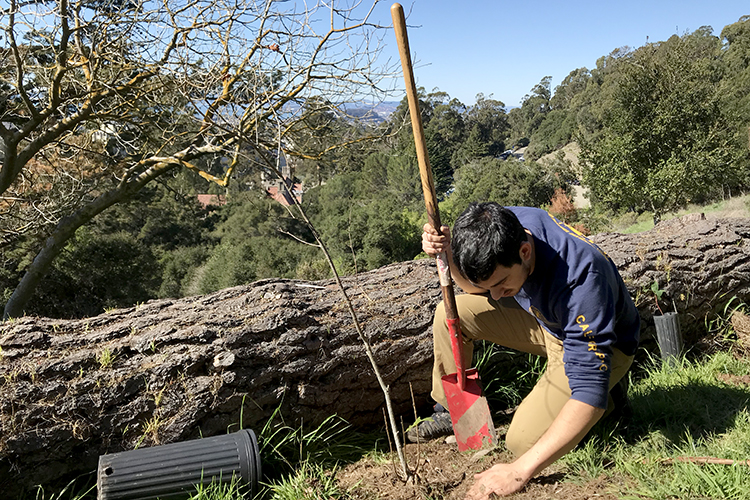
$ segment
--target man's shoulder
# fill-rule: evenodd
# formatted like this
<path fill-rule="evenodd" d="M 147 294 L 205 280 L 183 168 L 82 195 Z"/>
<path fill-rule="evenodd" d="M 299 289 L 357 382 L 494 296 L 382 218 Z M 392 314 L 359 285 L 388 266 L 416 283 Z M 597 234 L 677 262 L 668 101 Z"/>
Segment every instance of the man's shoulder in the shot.
<path fill-rule="evenodd" d="M 535 225 L 549 225 L 568 228 L 569 227 L 544 209 L 532 207 L 505 207 L 513 212 L 522 224 L 523 225 L 529 224 L 533 227 Z"/>
<path fill-rule="evenodd" d="M 507 207 L 516 215 L 523 226 L 530 231 L 534 237 L 548 244 L 552 250 L 566 260 L 570 259 L 578 261 L 583 260 L 599 261 L 604 265 L 609 259 L 605 252 L 591 241 L 583 234 L 543 209 L 531 207 Z"/>
<path fill-rule="evenodd" d="M 539 217 L 543 215 L 549 216 L 547 212 L 540 208 L 521 206 L 507 206 L 506 208 L 513 212 L 520 219 L 521 216 L 528 216 Z"/>

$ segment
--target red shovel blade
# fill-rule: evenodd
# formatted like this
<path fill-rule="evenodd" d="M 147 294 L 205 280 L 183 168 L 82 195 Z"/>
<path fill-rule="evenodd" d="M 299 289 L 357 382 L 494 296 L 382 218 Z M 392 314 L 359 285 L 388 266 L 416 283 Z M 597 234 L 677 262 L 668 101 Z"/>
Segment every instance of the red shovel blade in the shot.
<path fill-rule="evenodd" d="M 479 382 L 479 375 L 476 369 L 470 369 L 465 372 L 465 386 L 462 390 L 456 373 L 446 375 L 442 377 L 443 388 L 446 396 L 454 432 L 457 442 L 459 451 L 478 449 L 488 446 L 494 446 L 496 442 L 496 434 L 486 398 L 482 396 L 482 391 Z"/>

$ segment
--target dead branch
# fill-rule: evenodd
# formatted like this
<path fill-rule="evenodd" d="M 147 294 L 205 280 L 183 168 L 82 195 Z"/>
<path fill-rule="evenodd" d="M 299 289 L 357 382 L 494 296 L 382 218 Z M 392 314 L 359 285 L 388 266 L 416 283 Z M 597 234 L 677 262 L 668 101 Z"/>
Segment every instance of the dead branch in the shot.
<path fill-rule="evenodd" d="M 743 465 L 750 466 L 750 460 L 736 460 L 713 457 L 702 457 L 681 456 L 673 458 L 668 458 L 660 461 L 660 463 L 667 465 L 672 465 L 679 462 L 684 463 L 711 464 L 724 465 Z"/>

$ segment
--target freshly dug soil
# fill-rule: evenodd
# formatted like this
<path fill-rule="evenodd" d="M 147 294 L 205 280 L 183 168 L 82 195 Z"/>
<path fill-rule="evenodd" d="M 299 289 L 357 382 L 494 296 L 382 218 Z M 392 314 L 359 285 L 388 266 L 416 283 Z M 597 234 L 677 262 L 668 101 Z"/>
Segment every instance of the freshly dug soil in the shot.
<path fill-rule="evenodd" d="M 418 444 L 407 444 L 404 450 L 410 468 L 416 468 L 415 479 L 407 482 L 401 480 L 396 470 L 400 468 L 394 451 L 394 462 L 383 463 L 370 458 L 366 458 L 345 467 L 336 474 L 339 486 L 349 494 L 344 498 L 355 500 L 463 500 L 470 487 L 474 484 L 474 474 L 484 471 L 495 464 L 512 462 L 514 456 L 501 443 L 492 451 L 469 452 L 459 453 L 456 444 L 449 444 L 442 438 Z M 564 466 L 553 464 L 529 482 L 521 492 L 504 498 L 530 499 L 583 500 L 587 499 L 608 500 L 618 500 L 618 485 L 610 478 L 597 478 L 578 484 L 565 480 Z"/>

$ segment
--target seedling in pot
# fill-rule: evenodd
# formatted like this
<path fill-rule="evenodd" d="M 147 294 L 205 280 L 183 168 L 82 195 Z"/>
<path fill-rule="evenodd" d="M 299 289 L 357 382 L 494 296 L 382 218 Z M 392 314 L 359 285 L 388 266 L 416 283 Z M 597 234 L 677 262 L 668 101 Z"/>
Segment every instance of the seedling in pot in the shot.
<path fill-rule="evenodd" d="M 655 304 L 660 314 L 664 314 L 659 304 L 659 300 L 663 296 L 664 290 L 659 288 L 658 281 L 654 281 L 651 286 L 651 290 L 654 295 Z"/>

